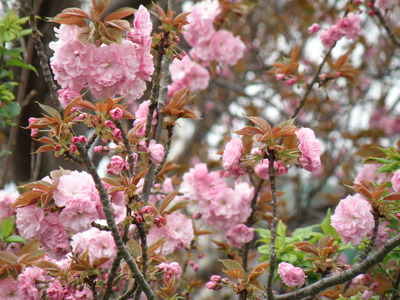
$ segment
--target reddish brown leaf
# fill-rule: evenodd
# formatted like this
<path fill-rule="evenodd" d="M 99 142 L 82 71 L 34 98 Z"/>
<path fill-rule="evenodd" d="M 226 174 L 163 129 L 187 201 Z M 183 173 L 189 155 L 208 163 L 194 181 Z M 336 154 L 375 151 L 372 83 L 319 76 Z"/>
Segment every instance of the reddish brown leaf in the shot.
<path fill-rule="evenodd" d="M 107 15 L 104 19 L 104 21 L 117 20 L 127 17 L 135 13 L 138 10 L 128 7 L 123 7 Z"/>
<path fill-rule="evenodd" d="M 252 137 L 256 135 L 262 135 L 264 134 L 263 131 L 255 127 L 253 127 L 247 126 L 249 127 L 245 127 L 237 131 L 235 131 L 236 134 L 248 136 Z"/>

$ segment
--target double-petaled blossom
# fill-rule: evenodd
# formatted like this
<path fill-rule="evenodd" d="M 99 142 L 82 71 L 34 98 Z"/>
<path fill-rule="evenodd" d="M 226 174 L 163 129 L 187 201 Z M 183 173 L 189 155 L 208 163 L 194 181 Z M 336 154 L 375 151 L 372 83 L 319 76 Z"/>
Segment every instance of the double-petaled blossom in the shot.
<path fill-rule="evenodd" d="M 300 287 L 304 285 L 306 276 L 302 268 L 296 267 L 289 263 L 283 262 L 279 264 L 278 268 L 278 272 L 280 277 L 287 286 L 294 287 Z"/>
<path fill-rule="evenodd" d="M 222 156 L 222 164 L 225 170 L 229 172 L 231 176 L 235 178 L 239 177 L 239 176 L 244 174 L 247 171 L 242 167 L 240 165 L 240 159 L 242 154 L 243 146 L 241 139 L 237 138 L 233 138 L 231 141 L 226 144 L 223 155 Z"/>
<path fill-rule="evenodd" d="M 303 168 L 311 172 L 315 171 L 320 167 L 321 163 L 320 157 L 322 152 L 321 146 L 321 142 L 315 138 L 314 131 L 309 128 L 302 128 L 295 133 L 300 143 L 298 147 L 301 153 L 301 156 L 299 160 Z"/>
<path fill-rule="evenodd" d="M 358 194 L 353 196 L 349 195 L 344 199 L 341 200 L 336 208 L 334 213 L 331 218 L 331 223 L 345 243 L 352 243 L 353 245 L 357 245 L 361 243 L 363 238 L 367 236 L 372 230 L 374 226 L 374 218 L 371 211 L 372 208 L 370 204 Z"/>
<path fill-rule="evenodd" d="M 231 228 L 226 232 L 225 236 L 228 243 L 230 245 L 237 248 L 240 248 L 247 243 L 253 240 L 254 236 L 254 232 L 253 228 L 249 228 L 244 224 L 239 224 Z"/>
<path fill-rule="evenodd" d="M 166 240 L 165 244 L 163 245 L 162 252 L 165 256 L 177 250 L 181 250 L 190 245 L 194 237 L 194 231 L 192 221 L 182 214 L 177 212 L 174 212 L 166 217 L 166 225 L 161 227 L 153 226 L 150 230 L 147 238 L 149 244 L 154 242 L 161 238 L 165 238 Z"/>

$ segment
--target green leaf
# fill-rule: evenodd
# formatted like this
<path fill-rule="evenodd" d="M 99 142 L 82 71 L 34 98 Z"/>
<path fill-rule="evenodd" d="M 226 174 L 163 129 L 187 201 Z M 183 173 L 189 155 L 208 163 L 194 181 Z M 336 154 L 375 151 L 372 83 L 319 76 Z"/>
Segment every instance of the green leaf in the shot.
<path fill-rule="evenodd" d="M 325 236 L 326 235 L 330 235 L 336 239 L 340 238 L 339 237 L 339 236 L 335 229 L 332 227 L 331 222 L 331 209 L 329 208 L 326 215 L 325 219 L 323 220 L 321 224 L 321 228 Z"/>
<path fill-rule="evenodd" d="M 50 106 L 45 105 L 37 102 L 42 109 L 46 112 L 52 117 L 55 118 L 57 116 L 61 121 L 62 119 L 62 118 L 60 114 L 57 110 Z"/>
<path fill-rule="evenodd" d="M 5 150 L 0 151 L 0 158 L 5 155 L 9 155 L 13 153 L 9 150 L 5 149 Z"/>
<path fill-rule="evenodd" d="M 132 239 L 130 239 L 127 243 L 126 245 L 128 250 L 132 256 L 132 257 L 136 259 L 141 256 L 142 256 L 142 250 L 140 246 L 136 240 Z"/>
<path fill-rule="evenodd" d="M 14 230 L 14 218 L 13 216 L 4 220 L 1 224 L 2 238 L 5 239 L 11 235 Z"/>
<path fill-rule="evenodd" d="M 284 240 L 286 237 L 286 233 L 287 227 L 280 219 L 278 222 L 277 231 L 277 235 L 283 238 Z"/>
<path fill-rule="evenodd" d="M 23 238 L 20 236 L 12 235 L 8 237 L 5 240 L 5 242 L 10 243 L 14 242 L 18 243 L 22 243 L 27 244 L 27 241 Z"/>
<path fill-rule="evenodd" d="M 220 260 L 224 266 L 228 271 L 234 270 L 238 270 L 240 273 L 243 279 L 246 273 L 242 265 L 238 262 L 234 260 L 226 259 L 222 260 Z"/>
<path fill-rule="evenodd" d="M 15 102 L 10 102 L 5 105 L 6 106 L 1 107 L 0 111 L 0 115 L 4 116 L 7 118 L 11 119 L 19 115 L 20 111 L 20 107 L 19 103 Z"/>
<path fill-rule="evenodd" d="M 14 59 L 10 59 L 12 60 L 8 60 L 6 63 L 7 66 L 15 66 L 28 69 L 33 71 L 35 72 L 37 76 L 39 76 L 37 71 L 36 68 L 31 65 L 23 63 L 22 61 Z"/>

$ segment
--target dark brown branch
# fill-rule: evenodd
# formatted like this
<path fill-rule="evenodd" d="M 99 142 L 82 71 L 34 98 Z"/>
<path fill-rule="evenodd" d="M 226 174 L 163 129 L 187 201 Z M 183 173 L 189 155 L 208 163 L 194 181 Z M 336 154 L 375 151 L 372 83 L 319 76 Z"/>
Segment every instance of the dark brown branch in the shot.
<path fill-rule="evenodd" d="M 268 152 L 269 168 L 268 173 L 269 171 L 269 176 L 271 192 L 272 200 L 271 202 L 272 206 L 272 213 L 271 236 L 270 242 L 269 261 L 269 271 L 267 279 L 267 286 L 266 290 L 267 290 L 268 299 L 273 299 L 274 296 L 272 288 L 273 280 L 276 264 L 275 242 L 277 233 L 277 226 L 278 222 L 277 211 L 277 196 L 275 180 L 275 171 L 274 166 L 275 158 L 275 154 L 274 150 L 269 149 Z"/>
<path fill-rule="evenodd" d="M 277 295 L 274 299 L 279 300 L 292 300 L 303 299 L 311 295 L 316 295 L 321 291 L 325 289 L 336 285 L 341 284 L 355 277 L 360 274 L 363 274 L 367 272 L 369 268 L 381 261 L 392 251 L 397 247 L 400 246 L 400 234 L 397 234 L 396 236 L 389 240 L 385 242 L 383 246 L 378 250 L 374 253 L 369 255 L 365 260 L 360 263 L 356 263 L 354 266 L 347 270 L 346 270 L 335 276 L 323 279 L 317 282 L 299 290 L 285 294 L 281 295 Z"/>

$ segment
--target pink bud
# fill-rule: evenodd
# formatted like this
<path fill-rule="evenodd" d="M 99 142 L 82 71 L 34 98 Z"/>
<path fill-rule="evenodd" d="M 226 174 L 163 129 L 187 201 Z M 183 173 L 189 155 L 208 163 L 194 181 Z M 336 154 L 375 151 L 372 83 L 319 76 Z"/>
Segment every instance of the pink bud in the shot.
<path fill-rule="evenodd" d="M 61 145 L 57 144 L 55 144 L 54 149 L 56 151 L 62 150 L 61 149 Z"/>
<path fill-rule="evenodd" d="M 77 146 L 73 144 L 72 143 L 69 147 L 70 152 L 72 152 L 73 153 L 77 151 Z"/>
<path fill-rule="evenodd" d="M 97 153 L 101 153 L 103 150 L 103 146 L 95 146 L 94 148 L 94 152 Z"/>
<path fill-rule="evenodd" d="M 113 133 L 112 133 L 115 139 L 119 140 L 123 139 L 122 138 L 121 130 L 117 128 L 116 127 L 113 131 Z"/>
<path fill-rule="evenodd" d="M 308 30 L 309 34 L 312 34 L 320 30 L 320 25 L 316 23 L 315 23 L 309 27 Z"/>
<path fill-rule="evenodd" d="M 74 144 L 78 143 L 79 142 L 79 138 L 75 136 L 74 135 L 71 139 L 71 143 Z"/>
<path fill-rule="evenodd" d="M 109 111 L 111 117 L 115 120 L 119 120 L 123 116 L 123 112 L 121 108 L 117 107 Z"/>
<path fill-rule="evenodd" d="M 276 80 L 280 81 L 284 80 L 286 76 L 283 74 L 278 74 L 275 76 Z"/>
<path fill-rule="evenodd" d="M 106 120 L 104 123 L 105 126 L 111 129 L 112 129 L 116 128 L 114 124 L 111 120 Z"/>
<path fill-rule="evenodd" d="M 82 135 L 77 138 L 79 138 L 79 142 L 82 143 L 86 143 L 87 142 L 87 138 L 84 136 Z"/>

